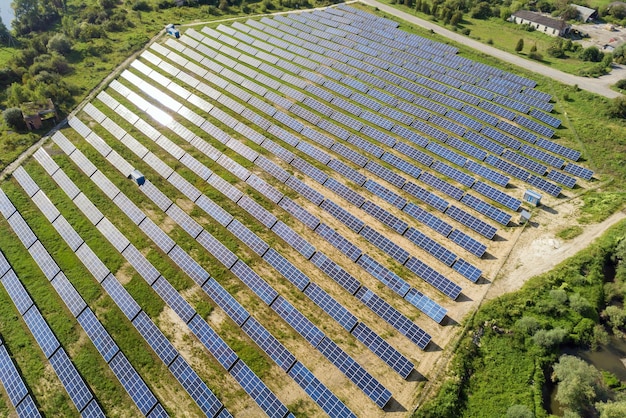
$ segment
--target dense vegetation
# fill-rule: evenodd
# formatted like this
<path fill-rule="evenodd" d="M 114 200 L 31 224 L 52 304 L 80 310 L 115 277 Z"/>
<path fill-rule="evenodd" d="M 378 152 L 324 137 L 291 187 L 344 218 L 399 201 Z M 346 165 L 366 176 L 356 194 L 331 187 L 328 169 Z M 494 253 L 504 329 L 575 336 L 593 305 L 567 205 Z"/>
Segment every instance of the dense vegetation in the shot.
<path fill-rule="evenodd" d="M 51 128 L 50 123 L 37 132 L 27 132 L 20 118 L 13 117 L 22 102 L 51 98 L 62 117 L 70 111 L 117 66 L 133 53 L 139 50 L 168 23 L 187 23 L 250 14 L 329 4 L 333 0 L 186 0 L 185 6 L 177 7 L 174 0 L 15 0 L 12 4 L 16 14 L 10 33 L 4 25 L 0 25 L 0 110 L 3 114 L 0 130 L 0 170 Z"/>
<path fill-rule="evenodd" d="M 626 292 L 626 222 L 621 222 L 590 247 L 551 271 L 530 280 L 521 290 L 486 303 L 471 320 L 469 333 L 464 336 L 450 370 L 450 374 L 437 397 L 423 406 L 417 413 L 417 417 L 502 416 L 546 416 L 543 398 L 547 380 L 558 382 L 556 398 L 566 410 L 566 416 L 612 417 L 613 411 L 624 410 L 626 403 L 621 382 L 608 373 L 601 373 L 581 360 L 570 356 L 559 356 L 564 345 L 580 345 L 594 347 L 607 342 L 610 334 L 622 337 L 626 320 L 626 313 L 622 306 Z M 615 268 L 615 278 L 607 274 Z M 522 410 L 530 411 L 528 415 L 520 414 Z"/>

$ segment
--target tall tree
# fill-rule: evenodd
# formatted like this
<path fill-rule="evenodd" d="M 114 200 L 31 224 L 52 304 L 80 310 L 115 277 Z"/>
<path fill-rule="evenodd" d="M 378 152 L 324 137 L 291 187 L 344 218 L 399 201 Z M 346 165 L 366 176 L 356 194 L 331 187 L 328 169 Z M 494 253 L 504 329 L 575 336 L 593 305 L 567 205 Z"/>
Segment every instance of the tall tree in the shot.
<path fill-rule="evenodd" d="M 583 360 L 571 355 L 563 355 L 554 366 L 552 379 L 558 382 L 556 398 L 561 404 L 577 412 L 589 413 L 595 401 L 601 399 L 605 396 L 606 392 L 600 372 L 594 367 L 588 364 Z"/>
<path fill-rule="evenodd" d="M 517 43 L 515 49 L 516 52 L 521 52 L 523 50 L 524 46 L 524 40 L 521 38 L 520 38 Z"/>

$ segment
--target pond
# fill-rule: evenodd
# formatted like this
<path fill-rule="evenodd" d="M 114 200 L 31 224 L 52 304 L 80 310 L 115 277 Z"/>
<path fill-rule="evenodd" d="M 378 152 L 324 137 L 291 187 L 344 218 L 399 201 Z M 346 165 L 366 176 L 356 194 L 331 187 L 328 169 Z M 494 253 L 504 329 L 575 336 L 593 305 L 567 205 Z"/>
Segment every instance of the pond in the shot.
<path fill-rule="evenodd" d="M 594 366 L 601 371 L 606 371 L 612 373 L 621 381 L 626 381 L 626 340 L 611 335 L 611 337 L 608 344 L 601 346 L 595 351 L 578 347 L 571 347 L 563 350 L 563 354 L 573 355 L 583 359 Z M 561 406 L 555 398 L 556 392 L 556 385 L 549 382 L 550 376 L 546 376 L 548 396 L 544 400 L 547 412 L 560 417 L 563 413 Z"/>

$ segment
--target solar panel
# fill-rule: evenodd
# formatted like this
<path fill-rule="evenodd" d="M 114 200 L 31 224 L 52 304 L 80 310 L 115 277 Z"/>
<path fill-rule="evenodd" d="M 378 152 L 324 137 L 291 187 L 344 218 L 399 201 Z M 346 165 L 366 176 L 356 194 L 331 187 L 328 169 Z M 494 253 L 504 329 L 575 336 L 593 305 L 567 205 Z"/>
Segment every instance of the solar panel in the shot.
<path fill-rule="evenodd" d="M 481 176 L 486 179 L 491 181 L 496 184 L 504 187 L 508 184 L 509 178 L 489 168 L 470 160 L 468 160 L 465 167 L 470 171 Z"/>
<path fill-rule="evenodd" d="M 9 355 L 5 346 L 0 344 L 0 380 L 13 406 L 15 407 L 28 395 L 28 391 L 21 377 Z"/>
<path fill-rule="evenodd" d="M 373 155 L 378 159 L 385 151 L 380 147 L 370 142 L 355 135 L 351 135 L 345 140 L 349 143 L 364 151 L 369 153 Z M 367 161 L 360 160 L 363 164 Z M 361 158 L 365 158 L 364 156 Z"/>
<path fill-rule="evenodd" d="M 482 182 L 479 181 L 474 184 L 473 189 L 474 190 L 512 210 L 517 211 L 521 205 L 521 201 L 512 197 L 505 193 L 500 191 L 497 189 Z"/>
<path fill-rule="evenodd" d="M 406 205 L 407 201 L 403 198 L 395 193 L 392 192 L 387 188 L 372 180 L 367 180 L 363 187 L 379 197 L 400 209 L 401 209 Z"/>
<path fill-rule="evenodd" d="M 355 294 L 360 286 L 360 282 L 357 280 L 333 261 L 329 259 L 326 255 L 318 251 L 310 260 L 321 270 L 351 294 Z M 319 226 L 325 225 L 323 223 Z"/>
<path fill-rule="evenodd" d="M 450 233 L 449 238 L 458 245 L 473 254 L 480 258 L 484 255 L 487 247 L 473 238 L 459 230 L 455 229 Z"/>
<path fill-rule="evenodd" d="M 292 176 L 284 183 L 304 197 L 308 200 L 317 205 L 321 204 L 324 200 L 324 196 L 316 190 L 306 184 L 294 176 Z"/>
<path fill-rule="evenodd" d="M 546 192 L 554 197 L 558 197 L 561 192 L 562 188 L 544 179 L 544 178 L 533 175 L 532 174 L 528 180 L 529 184 L 534 186 L 541 190 Z"/>
<path fill-rule="evenodd" d="M 459 208 L 453 205 L 451 205 L 446 211 L 445 213 L 452 218 L 464 225 L 477 232 L 486 238 L 491 239 L 495 236 L 497 229 L 494 227 L 479 219 Z"/>
<path fill-rule="evenodd" d="M 2 284 L 12 300 L 20 315 L 23 315 L 34 303 L 24 287 L 15 274 L 13 270 L 9 270 L 1 280 Z"/>
<path fill-rule="evenodd" d="M 393 258 L 402 264 L 404 264 L 409 257 L 409 253 L 391 240 L 370 227 L 366 225 L 360 232 L 361 235 L 378 248 L 390 255 Z"/>
<path fill-rule="evenodd" d="M 56 352 L 60 345 L 57 339 L 39 311 L 38 309 L 30 309 L 23 314 L 23 318 L 38 344 L 48 359 Z"/>
<path fill-rule="evenodd" d="M 355 337 L 371 350 L 403 378 L 406 380 L 414 368 L 414 365 L 404 356 L 396 350 L 388 343 L 366 325 L 363 323 L 359 323 L 352 332 Z"/>
<path fill-rule="evenodd" d="M 361 195 L 349 187 L 332 178 L 327 178 L 329 179 L 323 185 L 356 206 L 359 207 L 365 202 L 365 198 Z"/>
<path fill-rule="evenodd" d="M 153 409 L 158 402 L 145 383 L 124 355 L 120 352 L 109 363 L 111 368 L 141 412 L 146 415 Z"/>
<path fill-rule="evenodd" d="M 283 418 L 290 412 L 243 361 L 237 361 L 230 371 L 231 375 L 237 380 L 242 387 L 270 418 Z"/>
<path fill-rule="evenodd" d="M 239 260 L 230 269 L 233 273 L 268 305 L 271 305 L 278 295 L 276 291 L 245 263 Z"/>
<path fill-rule="evenodd" d="M 393 307 L 382 299 L 375 293 L 366 287 L 362 286 L 354 295 L 369 308 L 386 322 L 396 329 L 423 350 L 429 344 L 431 337 L 426 332 L 412 322 Z"/>
<path fill-rule="evenodd" d="M 464 192 L 459 188 L 443 180 L 442 180 L 428 172 L 425 171 L 420 175 L 419 180 L 432 187 L 448 195 L 456 200 L 458 200 L 463 196 Z"/>
<path fill-rule="evenodd" d="M 271 306 L 273 310 L 304 338 L 315 347 L 317 347 L 324 337 L 324 333 L 282 296 L 278 296 Z"/>
<path fill-rule="evenodd" d="M 354 231 L 358 233 L 364 225 L 364 222 L 356 216 L 351 213 L 331 200 L 327 198 L 320 206 L 327 212 L 334 217 Z"/>
<path fill-rule="evenodd" d="M 430 166 L 434 160 L 430 155 L 424 153 L 424 152 L 420 151 L 415 148 L 401 142 L 398 142 L 394 147 L 397 151 L 426 166 Z"/>
<path fill-rule="evenodd" d="M 70 360 L 64 349 L 59 349 L 49 360 L 51 365 L 58 376 L 69 395 L 72 401 L 78 410 L 82 411 L 85 407 L 93 398 L 93 396 L 89 389 Z"/>
<path fill-rule="evenodd" d="M 405 161 L 391 153 L 385 152 L 380 158 L 384 161 L 415 178 L 418 178 L 422 171 L 421 169 L 414 165 Z"/>
<path fill-rule="evenodd" d="M 269 249 L 262 258 L 273 267 L 300 290 L 303 291 L 309 283 L 309 278 L 284 257 L 273 249 Z"/>
<path fill-rule="evenodd" d="M 412 203 L 410 203 L 402 210 L 435 231 L 442 235 L 447 237 L 453 229 L 451 225 L 425 210 L 416 205 Z"/>
<path fill-rule="evenodd" d="M 577 165 L 570 163 L 565 166 L 564 171 L 582 179 L 589 181 L 592 179 L 594 173 L 593 171 Z"/>
<path fill-rule="evenodd" d="M 509 150 L 506 150 L 502 155 L 502 157 L 514 163 L 530 170 L 543 176 L 547 172 L 547 167 L 532 160 L 526 157 L 520 155 Z"/>
<path fill-rule="evenodd" d="M 566 162 L 562 159 L 554 156 L 550 154 L 533 147 L 527 145 L 523 145 L 520 150 L 524 153 L 528 155 L 541 161 L 545 162 L 550 165 L 559 169 L 561 169 Z"/>
<path fill-rule="evenodd" d="M 28 225 L 24 220 L 19 212 L 14 212 L 7 220 L 11 228 L 18 237 L 24 246 L 28 249 L 37 241 L 37 237 L 34 234 L 31 229 Z"/>
<path fill-rule="evenodd" d="M 237 325 L 242 326 L 250 316 L 246 309 L 229 294 L 215 279 L 211 278 L 204 284 L 202 288 L 207 294 L 220 308 L 224 310 Z"/>
<path fill-rule="evenodd" d="M 366 201 L 361 208 L 366 212 L 386 225 L 393 229 L 400 234 L 403 234 L 406 229 L 407 229 L 408 225 L 407 223 L 384 209 L 370 201 Z"/>
<path fill-rule="evenodd" d="M 301 254 L 308 260 L 315 252 L 315 247 L 308 242 L 292 229 L 281 221 L 278 221 L 271 229 L 289 245 Z"/>
<path fill-rule="evenodd" d="M 305 174 L 318 183 L 322 184 L 326 181 L 328 177 L 323 171 L 319 169 L 302 159 L 297 157 L 292 160 L 290 164 Z"/>
<path fill-rule="evenodd" d="M 360 186 L 367 180 L 366 176 L 360 173 L 356 170 L 348 166 L 342 162 L 333 158 L 328 164 L 329 167 L 334 170 L 339 174 L 346 178 L 347 180 L 351 181 Z"/>
<path fill-rule="evenodd" d="M 16 412 L 18 417 L 23 418 L 37 418 L 42 417 L 36 406 L 34 402 L 32 397 L 29 395 L 22 400 L 20 404 L 15 407 Z M 88 416 L 92 416 L 96 418 L 100 417 L 104 418 L 104 414 L 100 411 L 99 415 L 97 410 Z M 98 411 L 100 409 L 96 402 L 92 401 L 90 405 L 94 404 Z M 91 412 L 91 410 L 84 409 L 86 414 Z"/>
<path fill-rule="evenodd" d="M 564 185 L 567 187 L 572 188 L 574 187 L 576 183 L 576 179 L 555 170 L 553 170 L 548 173 L 547 178 L 556 182 Z"/>
<path fill-rule="evenodd" d="M 59 273 L 60 269 L 56 263 L 52 258 L 47 251 L 43 246 L 39 240 L 29 248 L 29 252 L 34 260 L 36 261 L 39 267 L 47 278 L 51 280 Z M 20 214 L 17 214 L 12 217 L 14 217 Z"/>
<path fill-rule="evenodd" d="M 272 226 L 276 223 L 277 219 L 274 215 L 264 208 L 254 200 L 247 196 L 243 196 L 242 198 L 238 200 L 237 204 L 245 210 L 259 221 L 268 228 L 272 228 Z"/>
<path fill-rule="evenodd" d="M 355 417 L 355 415 L 331 392 L 300 362 L 296 362 L 288 373 L 305 391 L 314 401 L 318 403 L 323 410 L 331 417 Z"/>
<path fill-rule="evenodd" d="M 482 271 L 476 267 L 461 258 L 460 258 L 453 264 L 452 268 L 471 281 L 475 283 L 482 275 Z"/>
<path fill-rule="evenodd" d="M 242 327 L 243 331 L 250 336 L 252 340 L 278 364 L 283 370 L 288 371 L 296 361 L 295 356 L 291 353 L 254 318 L 250 317 Z"/>
<path fill-rule="evenodd" d="M 536 143 L 537 146 L 553 153 L 560 155 L 569 159 L 573 161 L 578 161 L 581 155 L 581 152 L 566 147 L 551 141 L 541 138 L 539 138 Z"/>
<path fill-rule="evenodd" d="M 457 256 L 451 251 L 431 238 L 411 226 L 404 235 L 406 237 L 412 242 L 432 255 L 445 264 L 449 266 L 456 260 Z"/>
<path fill-rule="evenodd" d="M 357 260 L 357 264 L 373 276 L 402 297 L 404 297 L 410 288 L 410 285 L 403 279 L 366 254 L 364 254 Z"/>
<path fill-rule="evenodd" d="M 215 358 L 226 370 L 230 370 L 231 368 L 239 359 L 235 353 L 203 319 L 198 314 L 188 323 L 190 329 Z"/>
<path fill-rule="evenodd" d="M 369 161 L 365 167 L 369 171 L 373 173 L 384 180 L 397 187 L 402 188 L 406 182 L 405 178 L 397 174 L 391 170 L 373 161 Z"/>
<path fill-rule="evenodd" d="M 84 300 L 72 285 L 64 274 L 60 271 L 51 282 L 51 283 L 68 308 L 74 316 L 78 316 L 87 306 Z"/>
<path fill-rule="evenodd" d="M 391 398 L 391 392 L 382 385 L 355 361 L 332 341 L 325 337 L 320 343 L 318 348 L 322 354 L 336 366 L 371 399 L 382 409 Z"/>
<path fill-rule="evenodd" d="M 512 164 L 491 155 L 488 155 L 484 162 L 495 167 L 523 181 L 527 181 L 530 175 L 530 173 Z"/>
<path fill-rule="evenodd" d="M 461 292 L 462 288 L 420 260 L 414 257 L 413 257 L 407 261 L 405 265 L 410 270 L 423 280 L 427 282 L 453 300 L 456 300 Z"/>
<path fill-rule="evenodd" d="M 457 181 L 465 186 L 470 187 L 474 184 L 475 180 L 474 178 L 457 169 L 439 161 L 435 161 L 431 167 L 434 170 L 444 175 Z"/>
<path fill-rule="evenodd" d="M 464 203 L 469 207 L 486 216 L 507 227 L 511 219 L 511 215 L 510 215 L 496 207 L 495 207 L 468 193 L 460 200 Z"/>

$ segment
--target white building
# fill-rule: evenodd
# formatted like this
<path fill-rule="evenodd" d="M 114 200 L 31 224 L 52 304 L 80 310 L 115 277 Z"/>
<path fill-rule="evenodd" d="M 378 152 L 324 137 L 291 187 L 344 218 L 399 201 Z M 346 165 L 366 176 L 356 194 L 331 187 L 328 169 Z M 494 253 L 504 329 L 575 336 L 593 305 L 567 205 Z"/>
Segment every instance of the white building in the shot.
<path fill-rule="evenodd" d="M 564 36 L 570 31 L 570 25 L 565 22 L 564 20 L 551 18 L 538 13 L 525 10 L 521 10 L 511 14 L 511 22 L 522 25 L 523 24 L 527 24 L 539 31 L 552 36 Z"/>

